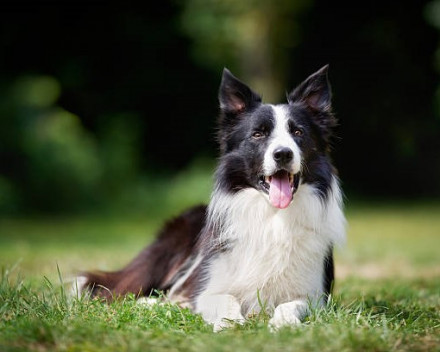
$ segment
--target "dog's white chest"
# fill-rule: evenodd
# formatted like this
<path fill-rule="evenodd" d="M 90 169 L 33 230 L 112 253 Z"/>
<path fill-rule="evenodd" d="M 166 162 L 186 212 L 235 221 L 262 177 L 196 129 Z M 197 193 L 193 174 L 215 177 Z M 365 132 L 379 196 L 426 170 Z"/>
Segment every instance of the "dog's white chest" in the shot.
<path fill-rule="evenodd" d="M 282 303 L 299 297 L 318 296 L 323 292 L 323 262 L 333 238 L 323 234 L 328 230 L 327 217 L 322 213 L 323 209 L 313 191 L 303 186 L 290 208 L 283 210 L 274 210 L 260 193 L 248 190 L 223 201 L 233 206 L 228 208 L 228 213 L 223 215 L 220 241 L 227 244 L 228 250 L 214 258 L 209 269 L 206 294 L 230 294 L 237 298 L 245 314 L 260 310 L 261 306 L 273 308 Z M 217 204 L 223 200 L 217 199 Z"/>
<path fill-rule="evenodd" d="M 294 237 L 287 241 L 281 240 L 288 231 L 275 227 L 269 231 L 266 225 L 266 232 L 252 234 L 256 236 L 262 236 L 258 240 L 250 241 L 243 240 L 239 243 L 233 244 L 233 249 L 229 252 L 222 254 L 213 262 L 212 271 L 211 289 L 225 292 L 237 298 L 241 304 L 245 314 L 259 311 L 262 306 L 273 308 L 280 304 L 305 295 L 322 292 L 322 265 L 325 252 L 310 240 L 306 241 L 309 246 L 303 246 L 300 241 L 306 236 L 316 236 L 316 234 L 298 228 L 298 234 L 299 240 Z"/>

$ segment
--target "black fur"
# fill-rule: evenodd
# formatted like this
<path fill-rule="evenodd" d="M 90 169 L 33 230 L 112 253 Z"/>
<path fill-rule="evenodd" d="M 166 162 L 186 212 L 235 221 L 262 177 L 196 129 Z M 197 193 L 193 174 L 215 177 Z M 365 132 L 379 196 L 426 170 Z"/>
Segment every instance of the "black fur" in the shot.
<path fill-rule="evenodd" d="M 334 268 L 333 251 L 333 247 L 329 248 L 328 253 L 324 260 L 324 293 L 326 294 L 326 298 L 327 300 L 328 296 L 332 291 L 334 279 Z"/>

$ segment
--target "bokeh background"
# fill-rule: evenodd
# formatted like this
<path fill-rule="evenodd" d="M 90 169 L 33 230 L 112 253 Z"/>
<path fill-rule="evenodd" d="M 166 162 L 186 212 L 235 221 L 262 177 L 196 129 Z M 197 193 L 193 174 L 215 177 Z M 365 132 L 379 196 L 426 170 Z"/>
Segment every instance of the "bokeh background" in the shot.
<path fill-rule="evenodd" d="M 42 257 L 56 258 L 70 250 L 76 255 L 76 267 L 86 257 L 93 266 L 100 257 L 106 263 L 122 262 L 133 255 L 165 218 L 192 204 L 208 200 L 217 150 L 215 142 L 215 122 L 218 110 L 217 91 L 223 67 L 227 67 L 270 102 L 284 102 L 285 93 L 323 65 L 330 64 L 330 77 L 334 94 L 334 109 L 340 122 L 336 132 L 333 155 L 346 194 L 352 246 L 345 258 L 348 268 L 354 263 L 371 263 L 386 257 L 400 269 L 425 262 L 439 274 L 438 247 L 440 178 L 440 0 L 368 1 L 355 2 L 316 0 L 162 0 L 137 4 L 130 1 L 2 1 L 0 7 L 0 220 L 1 264 L 11 264 L 22 258 L 29 269 L 37 270 Z M 126 255 L 105 256 L 111 246 L 114 254 L 127 250 Z M 414 253 L 414 259 L 402 266 L 409 254 Z"/>

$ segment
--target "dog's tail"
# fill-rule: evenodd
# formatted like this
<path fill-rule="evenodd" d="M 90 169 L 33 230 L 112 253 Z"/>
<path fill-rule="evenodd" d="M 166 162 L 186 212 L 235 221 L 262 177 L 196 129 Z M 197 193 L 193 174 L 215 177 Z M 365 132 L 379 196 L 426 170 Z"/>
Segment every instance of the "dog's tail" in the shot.
<path fill-rule="evenodd" d="M 205 223 L 206 206 L 198 206 L 187 211 L 165 225 L 154 243 L 147 247 L 124 268 L 114 272 L 87 272 L 80 275 L 84 278 L 80 290 L 89 292 L 92 297 L 98 296 L 110 300 L 129 293 L 139 296 L 146 296 L 154 294 L 156 290 L 168 290 L 175 280 L 185 262 L 194 252 L 199 235 Z"/>

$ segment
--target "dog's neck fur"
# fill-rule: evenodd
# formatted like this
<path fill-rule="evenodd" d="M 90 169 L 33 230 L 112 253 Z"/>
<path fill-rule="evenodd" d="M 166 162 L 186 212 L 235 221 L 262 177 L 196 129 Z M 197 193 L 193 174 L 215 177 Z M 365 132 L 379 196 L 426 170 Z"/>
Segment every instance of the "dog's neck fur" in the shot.
<path fill-rule="evenodd" d="M 272 241 L 297 239 L 298 235 L 295 230 L 303 228 L 322 235 L 325 244 L 340 245 L 345 239 L 345 220 L 342 210 L 342 195 L 338 184 L 338 180 L 334 177 L 325 201 L 321 199 L 318 189 L 314 186 L 309 184 L 302 184 L 295 195 L 291 205 L 284 211 L 271 206 L 266 196 L 251 187 L 234 193 L 225 192 L 217 187 L 213 192 L 208 210 L 207 225 L 214 233 L 214 244 L 243 240 L 252 242 L 265 240 Z M 284 233 L 276 230 L 278 225 L 288 232 L 288 238 L 283 238 Z"/>

